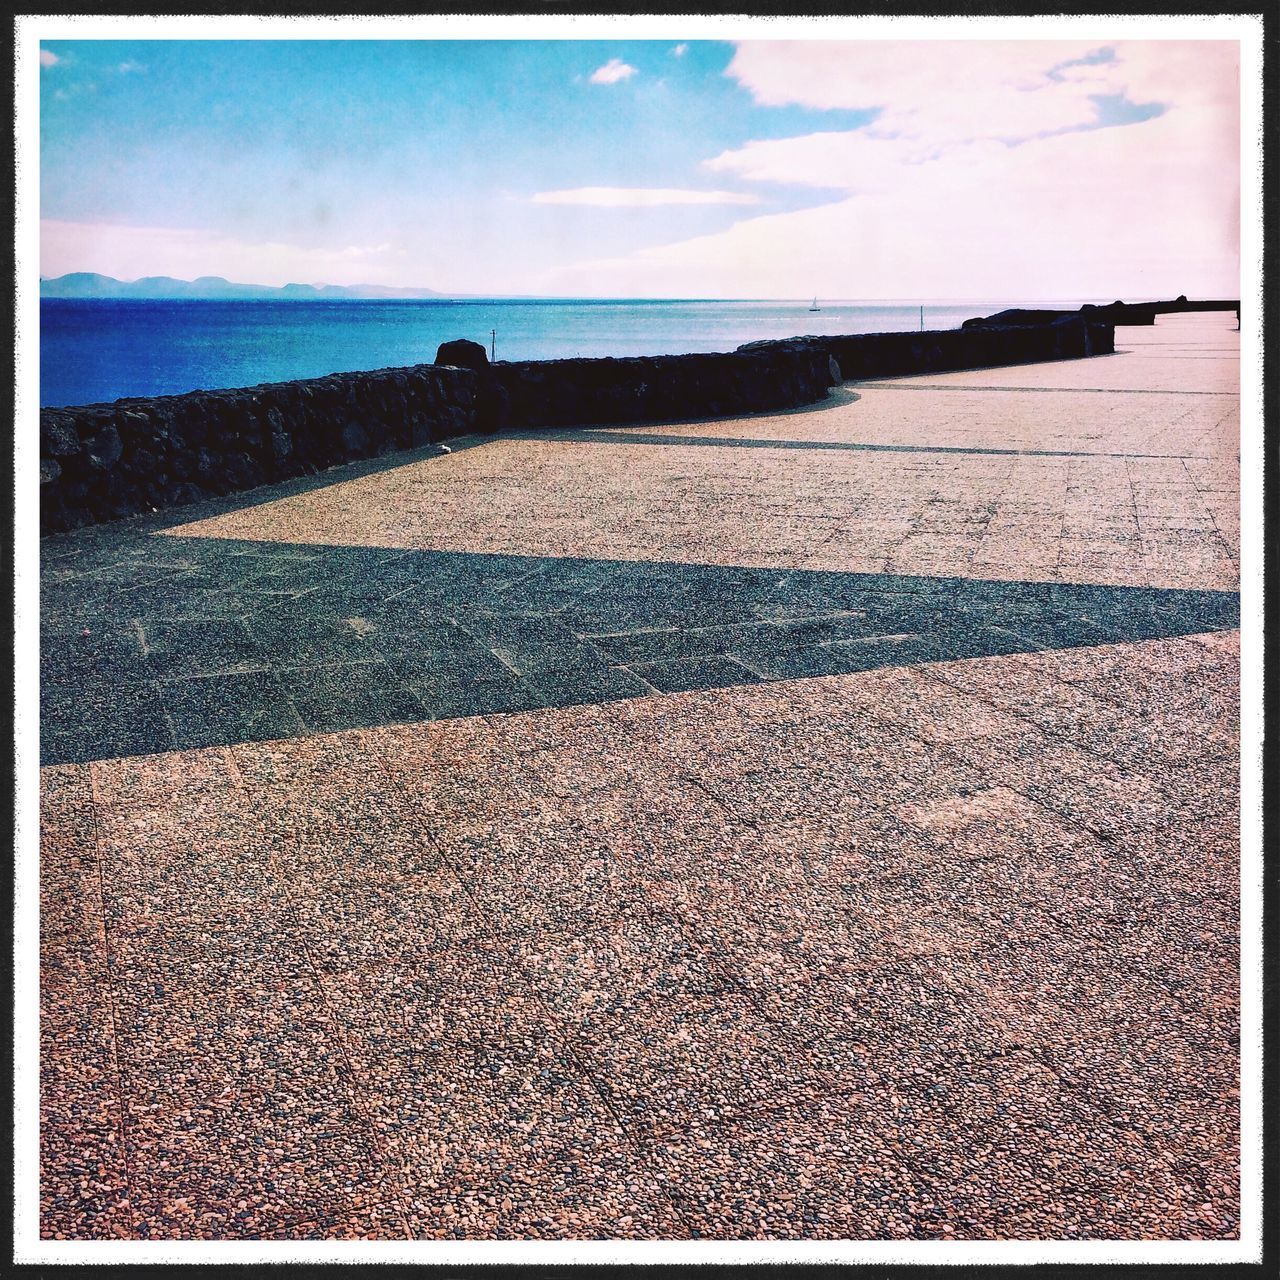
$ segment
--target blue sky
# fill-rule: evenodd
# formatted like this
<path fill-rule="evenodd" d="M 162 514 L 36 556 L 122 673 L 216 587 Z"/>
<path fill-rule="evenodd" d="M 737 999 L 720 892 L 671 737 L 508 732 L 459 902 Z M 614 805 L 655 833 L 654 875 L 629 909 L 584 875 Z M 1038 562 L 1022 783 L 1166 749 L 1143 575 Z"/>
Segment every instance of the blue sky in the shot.
<path fill-rule="evenodd" d="M 41 273 L 94 270 L 118 276 L 215 274 L 266 284 L 294 280 L 421 285 L 449 292 L 768 296 L 786 282 L 788 253 L 803 261 L 805 283 L 824 265 L 847 285 L 823 291 L 850 296 L 911 296 L 951 200 L 1011 200 L 1042 224 L 1065 171 L 1097 169 L 1124 187 L 1127 155 L 1178 142 L 1192 181 L 1229 125 L 1221 105 L 1227 72 L 1221 56 L 1162 58 L 1154 45 L 973 43 L 969 48 L 892 44 L 575 41 L 50 41 L 41 44 Z M 964 285 L 950 254 L 934 265 L 932 297 Z M 1078 217 L 1060 233 L 1064 244 L 1096 230 Z M 1183 138 L 1159 127 L 1169 114 L 1184 121 Z M 1151 134 L 1141 146 L 1116 147 L 1116 136 Z M 904 227 L 898 204 L 909 191 L 915 212 Z M 1187 83 L 1187 67 L 1202 67 L 1207 86 Z M 1231 271 L 1219 254 L 1203 273 Z M 1196 199 L 1195 218 L 1217 216 Z M 922 203 L 938 226 L 921 226 Z M 995 280 L 978 294 L 1003 292 Z"/>

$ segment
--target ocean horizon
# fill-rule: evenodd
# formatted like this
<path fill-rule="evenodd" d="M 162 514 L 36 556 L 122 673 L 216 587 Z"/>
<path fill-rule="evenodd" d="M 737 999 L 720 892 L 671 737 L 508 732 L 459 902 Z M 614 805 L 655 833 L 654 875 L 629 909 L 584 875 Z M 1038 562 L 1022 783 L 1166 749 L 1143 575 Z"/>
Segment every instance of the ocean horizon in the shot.
<path fill-rule="evenodd" d="M 40 306 L 40 406 L 59 407 L 259 384 L 431 362 L 440 343 L 461 337 L 479 342 L 499 360 L 642 356 L 731 350 L 745 342 L 798 336 L 918 330 L 925 329 L 955 329 L 966 319 L 1016 305 L 1078 307 L 1081 301 L 967 300 L 880 302 L 817 299 L 817 312 L 811 300 L 563 299 L 513 297 L 406 300 L 258 300 L 42 299 Z"/>

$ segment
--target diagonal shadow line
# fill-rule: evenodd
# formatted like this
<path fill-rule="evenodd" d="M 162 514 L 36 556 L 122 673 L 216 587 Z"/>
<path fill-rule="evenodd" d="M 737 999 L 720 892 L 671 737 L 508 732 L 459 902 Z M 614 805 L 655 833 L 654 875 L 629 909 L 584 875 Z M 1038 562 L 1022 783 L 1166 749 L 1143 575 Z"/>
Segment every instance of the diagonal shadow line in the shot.
<path fill-rule="evenodd" d="M 118 537 L 110 547 L 99 543 L 85 573 L 65 561 L 47 564 L 42 589 L 42 763 L 53 764 L 289 737 L 359 727 L 587 704 L 639 696 L 862 671 L 884 667 L 1170 637 L 1239 626 L 1238 593 L 602 560 L 169 537 Z"/>
<path fill-rule="evenodd" d="M 885 382 L 872 384 L 878 390 L 905 391 L 992 392 L 1028 392 L 1058 395 L 1079 393 L 1083 394 L 1161 396 L 1165 395 L 1188 396 L 1239 396 L 1239 391 L 1186 390 L 1133 388 L 1077 387 L 1017 386 L 965 384 L 946 384 Z"/>
<path fill-rule="evenodd" d="M 630 443 L 758 449 L 787 449 L 1028 457 L 1110 458 L 1135 460 L 1148 459 L 1179 459 L 1187 455 L 1181 455 L 984 447 L 909 445 L 854 442 L 690 436 L 650 433 L 625 428 L 616 430 L 569 429 L 563 432 L 542 431 L 521 433 L 523 438 L 585 444 L 596 443 L 607 444 Z"/>

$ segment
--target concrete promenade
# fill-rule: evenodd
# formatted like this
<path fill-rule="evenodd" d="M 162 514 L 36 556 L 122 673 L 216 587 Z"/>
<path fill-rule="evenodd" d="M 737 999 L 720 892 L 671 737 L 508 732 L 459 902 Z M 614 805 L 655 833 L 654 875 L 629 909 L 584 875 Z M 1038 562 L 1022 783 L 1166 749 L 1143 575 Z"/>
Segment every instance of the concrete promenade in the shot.
<path fill-rule="evenodd" d="M 1117 331 L 1114 357 L 845 385 L 816 409 L 729 421 L 518 434 L 380 460 L 203 506 L 46 539 L 42 548 L 42 1233 L 49 1238 L 1223 1239 L 1239 1235 L 1239 361 L 1233 314 L 1184 315 Z"/>

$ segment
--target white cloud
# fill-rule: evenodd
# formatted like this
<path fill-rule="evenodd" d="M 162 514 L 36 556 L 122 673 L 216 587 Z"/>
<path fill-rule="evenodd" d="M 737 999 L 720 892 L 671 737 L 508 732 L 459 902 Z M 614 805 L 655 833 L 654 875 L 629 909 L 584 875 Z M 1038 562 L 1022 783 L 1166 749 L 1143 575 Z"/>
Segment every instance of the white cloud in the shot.
<path fill-rule="evenodd" d="M 387 241 L 381 244 L 369 246 L 353 245 L 338 251 L 339 256 L 346 258 L 363 258 L 380 256 L 393 250 L 395 246 Z"/>
<path fill-rule="evenodd" d="M 624 81 L 637 74 L 637 69 L 618 58 L 613 58 L 593 72 L 589 78 L 590 82 L 594 84 L 612 84 Z"/>
<path fill-rule="evenodd" d="M 687 52 L 689 47 L 687 43 L 679 43 L 670 50 L 671 54 L 676 57 L 683 57 Z"/>
<path fill-rule="evenodd" d="M 970 46 L 953 43 L 918 44 L 916 60 L 888 75 L 904 45 L 870 45 L 880 56 L 868 60 L 864 45 L 740 47 L 729 71 L 749 76 L 766 99 L 851 104 L 857 101 L 882 107 L 869 127 L 748 143 L 703 162 L 708 169 L 750 181 L 807 185 L 866 193 L 924 180 L 941 190 L 942 180 L 961 181 L 959 160 L 970 167 L 992 148 L 997 158 L 1016 138 L 1021 158 L 1008 157 L 1009 169 L 1022 172 L 1035 164 L 1030 157 L 1056 133 L 1097 122 L 1091 95 L 1128 93 L 1131 101 L 1163 103 L 1181 120 L 1176 131 L 1191 136 L 1209 133 L 1233 155 L 1238 145 L 1237 51 L 1225 42 L 1113 45 L 1102 58 L 1084 46 L 1003 44 Z M 836 54 L 850 57 L 849 79 L 827 76 Z M 1154 135 L 1146 131 L 1125 137 L 1140 141 Z M 1084 152 L 1106 143 L 1083 143 Z"/>
<path fill-rule="evenodd" d="M 760 197 L 749 193 L 681 189 L 595 187 L 539 192 L 529 198 L 533 204 L 573 205 L 616 208 L 627 207 L 650 207 L 670 205 L 751 205 L 760 203 Z"/>
<path fill-rule="evenodd" d="M 863 130 L 839 132 L 824 132 L 790 138 L 751 142 L 703 162 L 706 169 L 750 181 L 832 188 L 853 192 L 882 189 L 898 181 L 903 166 L 919 162 L 912 159 L 913 146 L 880 139 Z"/>
<path fill-rule="evenodd" d="M 775 180 L 831 181 L 851 193 L 818 208 L 748 218 L 719 233 L 641 250 L 626 257 L 584 263 L 539 283 L 547 291 L 656 296 L 793 297 L 817 291 L 833 297 L 874 298 L 1004 297 L 1011 299 L 1111 297 L 1235 296 L 1238 289 L 1238 145 L 1233 118 L 1174 111 L 1155 119 L 1121 128 L 1066 133 L 1016 148 L 989 142 L 956 148 L 927 163 L 894 165 L 897 142 L 826 133 L 727 154 L 752 158 L 733 169 L 743 177 L 769 173 Z"/>
<path fill-rule="evenodd" d="M 972 41 L 740 42 L 726 73 L 748 89 L 757 103 L 776 106 L 793 104 L 822 109 L 880 110 L 869 131 L 874 135 L 911 139 L 921 151 L 975 139 L 1018 140 L 1090 124 L 1097 114 L 1091 96 L 1124 94 L 1135 103 L 1185 104 L 1222 102 L 1224 92 L 1233 91 L 1239 47 L 1231 41 L 1172 42 Z"/>
<path fill-rule="evenodd" d="M 126 61 L 118 64 L 117 71 L 123 75 L 141 73 L 146 70 L 145 66 L 135 61 Z"/>
<path fill-rule="evenodd" d="M 205 275 L 221 276 L 235 282 L 280 285 L 295 281 L 316 281 L 334 284 L 430 284 L 430 280 L 404 280 L 400 249 L 389 243 L 330 248 L 269 241 L 253 242 L 205 229 L 135 226 L 45 219 L 41 223 L 40 275 L 52 277 L 76 271 L 92 271 L 126 280 L 159 274 L 189 280 Z"/>
<path fill-rule="evenodd" d="M 57 55 L 50 50 L 42 48 L 39 53 L 39 57 L 40 65 L 45 68 L 57 65 L 61 60 Z"/>
<path fill-rule="evenodd" d="M 1239 113 L 1239 44 L 1235 41 L 1216 41 L 1121 42 L 1110 45 L 1116 54 L 1106 92 L 1124 91 L 1134 102 L 1160 101 L 1178 108 L 1199 107 L 1224 108 Z"/>
<path fill-rule="evenodd" d="M 1087 55 L 1093 46 L 1085 42 L 927 41 L 865 41 L 749 41 L 739 43 L 726 73 L 748 89 L 757 103 L 776 106 L 795 104 L 822 109 L 865 109 L 923 102 L 939 98 L 961 99 L 973 91 L 1000 87 L 1011 92 L 1033 92 L 1047 82 L 1047 71 L 1057 64 Z"/>

